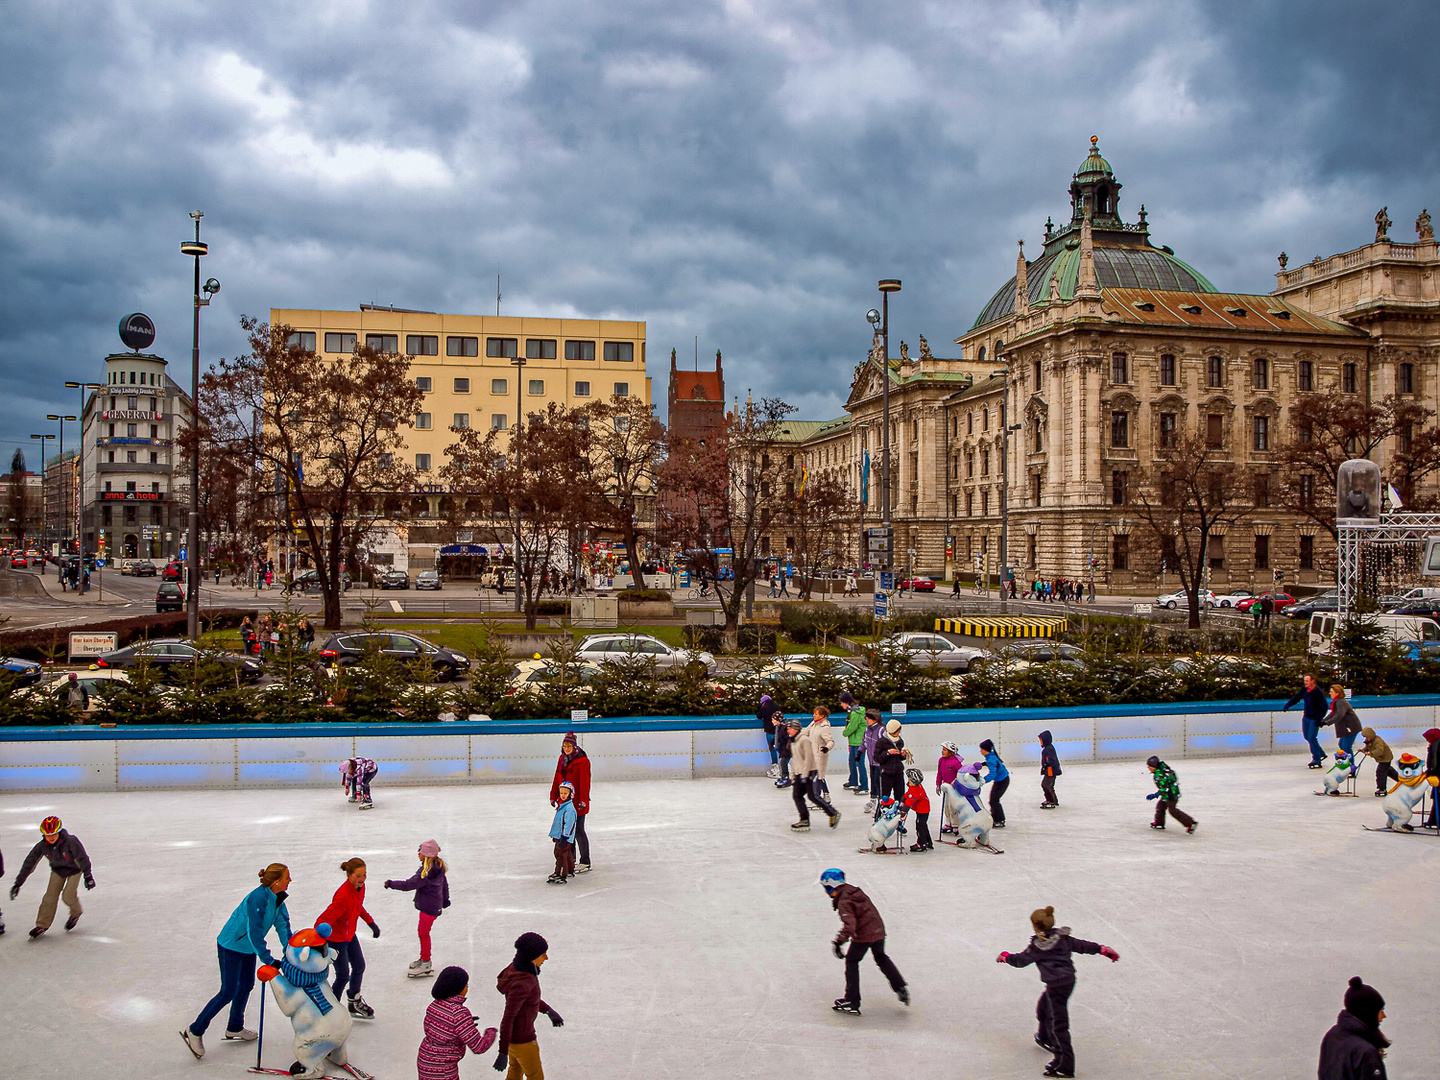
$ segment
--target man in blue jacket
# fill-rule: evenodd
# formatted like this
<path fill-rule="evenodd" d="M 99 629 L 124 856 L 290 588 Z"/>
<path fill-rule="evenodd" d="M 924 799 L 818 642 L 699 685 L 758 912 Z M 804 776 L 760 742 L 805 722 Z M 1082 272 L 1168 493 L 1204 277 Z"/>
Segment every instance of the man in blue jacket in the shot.
<path fill-rule="evenodd" d="M 1303 702 L 1302 733 L 1312 753 L 1312 760 L 1308 767 L 1312 769 L 1319 769 L 1327 756 L 1323 751 L 1318 740 L 1318 733 L 1321 723 L 1329 712 L 1329 702 L 1313 674 L 1308 673 L 1303 676 L 1303 687 L 1287 702 L 1282 711 L 1286 711 L 1295 704 Z"/>

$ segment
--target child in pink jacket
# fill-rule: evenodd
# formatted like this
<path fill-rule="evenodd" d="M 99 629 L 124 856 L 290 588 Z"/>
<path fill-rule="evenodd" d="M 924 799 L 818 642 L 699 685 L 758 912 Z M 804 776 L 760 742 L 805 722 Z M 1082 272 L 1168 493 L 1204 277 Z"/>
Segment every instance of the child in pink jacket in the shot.
<path fill-rule="evenodd" d="M 941 795 L 945 784 L 953 783 L 963 765 L 963 759 L 958 753 L 958 745 L 951 740 L 942 744 L 940 758 L 937 765 L 935 791 L 937 795 Z M 943 823 L 942 818 L 941 834 L 955 832 L 954 828 Z"/>
<path fill-rule="evenodd" d="M 418 1051 L 417 1062 L 419 1080 L 459 1080 L 459 1063 L 467 1048 L 477 1055 L 489 1049 L 497 1037 L 497 1029 L 492 1027 L 480 1033 L 475 1018 L 464 1006 L 468 989 L 468 973 L 462 967 L 450 966 L 442 970 L 432 989 L 433 1002 L 428 1008 L 424 1020 L 424 1035 Z"/>

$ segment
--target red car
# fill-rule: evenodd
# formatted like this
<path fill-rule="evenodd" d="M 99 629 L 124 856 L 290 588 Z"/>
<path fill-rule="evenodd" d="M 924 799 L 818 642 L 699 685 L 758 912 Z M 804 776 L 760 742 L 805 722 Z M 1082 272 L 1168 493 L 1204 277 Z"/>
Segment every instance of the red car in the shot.
<path fill-rule="evenodd" d="M 12 554 L 10 561 L 10 568 L 28 568 L 28 560 L 23 553 Z"/>
<path fill-rule="evenodd" d="M 1235 604 L 1236 611 L 1248 613 L 1254 604 L 1266 597 L 1271 598 L 1274 612 L 1278 613 L 1285 607 L 1297 602 L 1295 598 L 1287 593 L 1273 593 L 1267 592 L 1259 596 L 1242 599 Z"/>
<path fill-rule="evenodd" d="M 179 581 L 183 579 L 183 564 L 176 562 L 171 562 L 166 565 L 161 573 L 162 580 L 171 581 Z"/>
<path fill-rule="evenodd" d="M 934 580 L 924 577 L 913 577 L 915 578 L 904 579 L 899 582 L 900 591 L 933 592 L 936 588 Z"/>

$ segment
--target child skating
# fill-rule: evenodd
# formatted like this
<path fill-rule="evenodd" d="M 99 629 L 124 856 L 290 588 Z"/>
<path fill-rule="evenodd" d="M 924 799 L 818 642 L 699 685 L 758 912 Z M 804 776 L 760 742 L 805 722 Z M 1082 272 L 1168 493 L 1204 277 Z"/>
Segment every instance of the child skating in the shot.
<path fill-rule="evenodd" d="M 358 803 L 358 809 L 364 810 L 373 808 L 370 786 L 371 782 L 378 771 L 378 766 L 373 760 L 361 757 L 353 757 L 341 763 L 340 768 L 342 775 L 342 790 L 347 794 L 349 803 Z"/>
<path fill-rule="evenodd" d="M 943 798 L 944 786 L 953 782 L 963 765 L 963 760 L 958 753 L 958 745 L 952 741 L 947 741 L 941 745 L 940 757 L 937 763 L 935 794 Z M 940 831 L 942 836 L 947 833 L 954 832 L 954 828 L 944 821 L 942 812 L 942 823 Z"/>
<path fill-rule="evenodd" d="M 347 877 L 335 892 L 330 904 L 316 921 L 315 925 L 327 924 L 332 928 L 326 939 L 335 952 L 334 964 L 335 980 L 332 989 L 337 1000 L 346 1002 L 350 1016 L 373 1020 L 374 1010 L 361 998 L 361 986 L 366 964 L 357 934 L 358 924 L 362 919 L 376 939 L 380 936 L 379 926 L 364 907 L 365 887 L 367 869 L 364 861 L 356 856 L 339 865 Z"/>
<path fill-rule="evenodd" d="M 1152 829 L 1165 830 L 1166 811 L 1192 835 L 1198 823 L 1184 811 L 1179 810 L 1177 804 L 1181 794 L 1177 776 L 1172 768 L 1153 754 L 1147 761 L 1147 766 L 1152 774 L 1157 790 L 1147 796 L 1147 800 L 1158 800 L 1154 819 L 1151 824 Z"/>
<path fill-rule="evenodd" d="M 425 1015 L 423 1025 L 424 1035 L 417 1054 L 418 1080 L 459 1080 L 459 1063 L 468 1049 L 477 1056 L 490 1048 L 497 1036 L 497 1029 L 492 1027 L 480 1032 L 475 1018 L 464 1006 L 468 989 L 468 973 L 462 967 L 450 966 L 442 970 L 432 987 L 432 1001 Z"/>
<path fill-rule="evenodd" d="M 910 1005 L 910 997 L 905 980 L 885 951 L 885 925 L 871 899 L 859 888 L 846 883 L 843 871 L 833 867 L 822 873 L 820 881 L 843 925 L 831 945 L 835 957 L 845 960 L 845 996 L 833 1002 L 834 1011 L 860 1016 L 861 997 L 859 983 L 859 966 L 867 952 L 871 953 L 903 1005 Z M 850 944 L 848 950 L 844 948 L 847 940 Z"/>
<path fill-rule="evenodd" d="M 528 932 L 517 938 L 515 959 L 497 976 L 497 989 L 506 999 L 499 1031 L 499 1051 L 494 1063 L 495 1071 L 505 1069 L 508 1061 L 506 1080 L 543 1080 L 543 1071 L 535 1029 L 536 1014 L 545 1013 L 555 1028 L 563 1026 L 563 1018 L 542 999 L 538 977 L 541 967 L 548 958 L 548 943 L 539 933 Z"/>
<path fill-rule="evenodd" d="M 557 790 L 557 803 L 551 829 L 549 834 L 554 843 L 555 870 L 546 881 L 552 884 L 565 884 L 574 871 L 575 861 L 574 845 L 578 815 L 573 801 L 574 787 L 568 780 L 560 784 Z"/>
<path fill-rule="evenodd" d="M 1075 953 L 1103 955 L 1115 963 L 1120 956 L 1113 948 L 1070 936 L 1070 927 L 1055 927 L 1053 906 L 1033 911 L 1030 917 L 1034 933 L 1027 947 L 1019 953 L 1000 952 L 996 961 L 1018 968 L 1036 964 L 1045 987 L 1036 1005 L 1038 1029 L 1034 1037 L 1037 1044 L 1055 1055 L 1042 1072 L 1045 1077 L 1074 1077 L 1075 1064 L 1069 1029 L 1068 1002 L 1077 979 L 1071 955 Z"/>
<path fill-rule="evenodd" d="M 908 785 L 903 804 L 914 812 L 916 842 L 909 847 L 910 852 L 923 852 L 933 850 L 933 844 L 928 827 L 928 819 L 930 811 L 930 800 L 923 786 L 924 779 L 922 771 L 914 767 L 905 771 Z"/>
<path fill-rule="evenodd" d="M 1387 780 L 1398 776 L 1393 767 L 1394 754 L 1388 744 L 1370 727 L 1364 727 L 1361 732 L 1364 742 L 1362 750 L 1375 764 L 1375 778 L 1376 784 L 1375 797 L 1382 797 L 1386 794 Z"/>
<path fill-rule="evenodd" d="M 440 847 L 433 838 L 421 844 L 418 850 L 420 865 L 416 873 L 406 880 L 388 880 L 383 884 L 386 889 L 415 892 L 414 905 L 419 913 L 418 926 L 420 958 L 409 965 L 408 975 L 412 978 L 423 978 L 433 974 L 431 962 L 431 929 L 434 922 L 450 904 L 446 863 L 440 858 Z"/>
<path fill-rule="evenodd" d="M 989 798 L 989 805 L 993 828 L 1004 828 L 1006 819 L 1003 806 L 1001 801 L 1010 783 L 1010 778 L 1008 770 L 996 751 L 992 740 L 986 739 L 979 744 L 986 771 L 982 781 L 992 783 Z"/>
<path fill-rule="evenodd" d="M 1043 797 L 1041 809 L 1053 809 L 1059 806 L 1055 790 L 1055 781 L 1062 773 L 1057 753 L 1053 745 L 1053 738 L 1051 732 L 1047 730 L 1039 733 L 1038 738 L 1041 744 L 1041 760 L 1040 765 L 1042 780 L 1041 784 Z"/>
<path fill-rule="evenodd" d="M 78 897 L 78 885 L 82 879 L 87 891 L 95 887 L 90 860 L 80 840 L 62 828 L 61 819 L 50 815 L 41 822 L 42 838 L 27 855 L 9 893 L 11 900 L 16 899 L 21 888 L 43 856 L 47 860 L 50 870 L 49 881 L 38 911 L 35 925 L 28 935 L 33 939 L 46 932 L 53 922 L 59 901 L 63 899 L 70 913 L 65 926 L 67 932 L 76 926 L 84 911 Z"/>

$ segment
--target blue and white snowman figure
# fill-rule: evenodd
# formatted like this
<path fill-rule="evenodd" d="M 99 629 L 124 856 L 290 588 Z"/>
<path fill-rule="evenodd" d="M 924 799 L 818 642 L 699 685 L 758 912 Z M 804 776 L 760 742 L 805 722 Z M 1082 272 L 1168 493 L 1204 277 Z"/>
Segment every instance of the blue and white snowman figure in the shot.
<path fill-rule="evenodd" d="M 962 768 L 953 782 L 942 785 L 942 811 L 945 823 L 951 826 L 956 835 L 958 846 L 972 846 L 995 853 L 1001 853 L 990 844 L 989 833 L 993 825 L 993 818 L 980 799 L 982 785 L 978 763 L 972 763 Z"/>
<path fill-rule="evenodd" d="M 317 927 L 304 929 L 294 934 L 286 946 L 284 959 L 278 969 L 267 965 L 259 969 L 259 978 L 269 981 L 278 1007 L 291 1020 L 294 1032 L 293 1047 L 296 1060 L 290 1070 L 293 1077 L 318 1078 L 326 1075 L 325 1060 L 344 1066 L 348 1062 L 345 1044 L 354 1022 L 347 1010 L 340 1005 L 329 984 L 329 971 L 333 958 L 328 946 L 329 924 L 322 923 Z"/>

